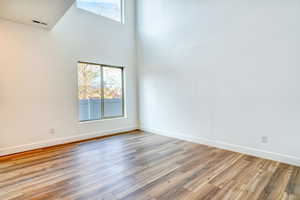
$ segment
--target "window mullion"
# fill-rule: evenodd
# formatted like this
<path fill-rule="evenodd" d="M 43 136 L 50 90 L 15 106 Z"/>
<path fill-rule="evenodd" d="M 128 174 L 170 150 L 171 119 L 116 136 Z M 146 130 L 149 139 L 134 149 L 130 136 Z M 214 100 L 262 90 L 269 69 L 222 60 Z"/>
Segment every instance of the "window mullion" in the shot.
<path fill-rule="evenodd" d="M 100 84 L 101 92 L 101 113 L 100 111 L 101 115 L 101 119 L 105 118 L 104 117 L 104 84 L 103 73 L 104 75 L 103 71 L 103 67 L 104 66 L 100 65 L 101 75 L 101 86 Z"/>

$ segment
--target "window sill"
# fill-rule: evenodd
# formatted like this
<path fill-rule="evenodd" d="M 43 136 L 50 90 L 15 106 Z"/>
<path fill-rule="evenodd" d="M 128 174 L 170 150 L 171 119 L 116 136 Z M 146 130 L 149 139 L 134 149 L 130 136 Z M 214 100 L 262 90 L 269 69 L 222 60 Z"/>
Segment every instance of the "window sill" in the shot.
<path fill-rule="evenodd" d="M 125 116 L 123 117 L 119 117 L 111 118 L 96 120 L 84 121 L 80 121 L 79 124 L 85 124 L 98 123 L 108 121 L 116 120 L 120 120 L 129 119 Z"/>

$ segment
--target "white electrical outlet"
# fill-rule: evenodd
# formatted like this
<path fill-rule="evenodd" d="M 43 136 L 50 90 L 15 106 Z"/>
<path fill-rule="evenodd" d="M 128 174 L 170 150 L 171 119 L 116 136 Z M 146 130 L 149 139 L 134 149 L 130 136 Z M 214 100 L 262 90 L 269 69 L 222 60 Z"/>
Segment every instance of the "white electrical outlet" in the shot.
<path fill-rule="evenodd" d="M 51 128 L 49 132 L 49 133 L 53 135 L 54 133 L 55 135 L 55 129 L 53 128 Z"/>
<path fill-rule="evenodd" d="M 267 136 L 263 136 L 261 139 L 261 143 L 265 144 L 269 142 L 269 138 Z"/>

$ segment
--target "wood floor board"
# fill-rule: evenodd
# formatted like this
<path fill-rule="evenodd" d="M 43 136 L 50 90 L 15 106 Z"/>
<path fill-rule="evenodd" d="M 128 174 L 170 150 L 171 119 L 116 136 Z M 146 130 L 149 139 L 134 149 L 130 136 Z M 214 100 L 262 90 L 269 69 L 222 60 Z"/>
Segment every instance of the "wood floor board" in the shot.
<path fill-rule="evenodd" d="M 132 133 L 121 135 L 46 148 L 0 158 L 0 200 L 105 200 L 300 200 L 300 168 L 298 167 L 215 148 L 139 131 Z"/>

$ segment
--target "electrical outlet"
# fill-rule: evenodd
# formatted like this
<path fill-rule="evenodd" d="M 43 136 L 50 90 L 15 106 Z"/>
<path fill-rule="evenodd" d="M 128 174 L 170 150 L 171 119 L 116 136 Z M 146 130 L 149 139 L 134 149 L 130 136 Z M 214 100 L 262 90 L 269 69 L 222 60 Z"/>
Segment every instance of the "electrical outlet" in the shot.
<path fill-rule="evenodd" d="M 55 135 L 55 129 L 53 128 L 52 127 L 49 131 L 49 133 L 53 135 L 54 133 Z"/>
<path fill-rule="evenodd" d="M 265 144 L 268 143 L 269 143 L 269 138 L 267 136 L 263 136 L 261 139 L 261 143 Z"/>

